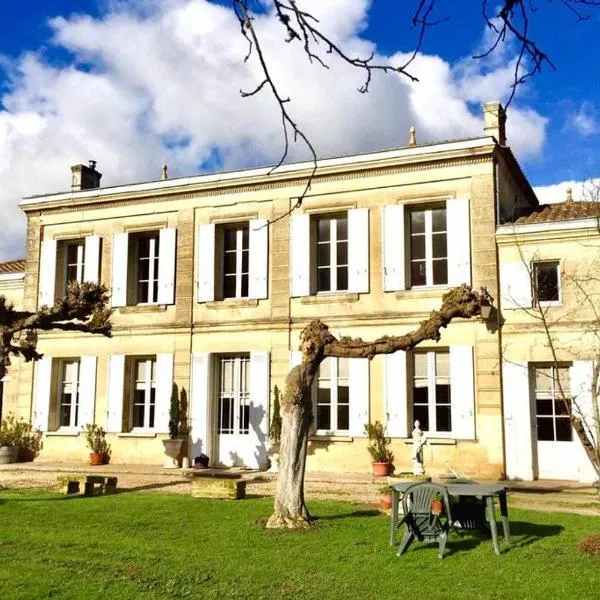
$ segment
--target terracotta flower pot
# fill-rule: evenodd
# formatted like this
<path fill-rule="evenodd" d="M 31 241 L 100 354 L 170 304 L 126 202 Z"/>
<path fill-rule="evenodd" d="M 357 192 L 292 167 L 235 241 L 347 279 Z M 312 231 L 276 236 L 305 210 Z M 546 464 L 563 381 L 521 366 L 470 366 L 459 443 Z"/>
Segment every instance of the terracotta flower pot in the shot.
<path fill-rule="evenodd" d="M 105 457 L 104 453 L 97 452 L 94 452 L 90 453 L 90 465 L 97 466 L 105 464 Z"/>
<path fill-rule="evenodd" d="M 443 504 L 441 499 L 434 499 L 432 502 L 431 507 L 431 513 L 437 516 L 441 515 L 443 511 Z"/>
<path fill-rule="evenodd" d="M 373 474 L 376 476 L 388 476 L 390 472 L 390 462 L 373 462 L 372 464 L 373 470 Z"/>
<path fill-rule="evenodd" d="M 392 497 L 391 493 L 381 493 L 379 499 L 379 507 L 384 510 L 388 510 L 392 508 Z"/>

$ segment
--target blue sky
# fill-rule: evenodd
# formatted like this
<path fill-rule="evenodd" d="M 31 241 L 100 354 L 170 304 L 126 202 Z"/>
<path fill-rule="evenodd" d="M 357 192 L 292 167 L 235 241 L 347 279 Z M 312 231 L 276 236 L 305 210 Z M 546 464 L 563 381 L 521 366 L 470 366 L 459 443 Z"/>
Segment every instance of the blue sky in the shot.
<path fill-rule="evenodd" d="M 0 259 L 22 252 L 24 228 L 16 206 L 21 196 L 69 188 L 69 164 L 97 159 L 107 185 L 158 178 L 161 163 L 168 160 L 172 175 L 188 175 L 204 170 L 250 166 L 277 161 L 281 148 L 281 134 L 276 110 L 268 95 L 241 101 L 238 89 L 251 89 L 261 78 L 256 65 L 242 63 L 244 47 L 226 1 L 188 0 L 23 0 L 4 4 L 0 30 L 0 175 L 0 204 L 12 223 L 0 248 Z M 283 44 L 279 25 L 266 14 L 258 20 L 275 76 L 283 91 L 292 97 L 291 111 L 310 136 L 320 155 L 343 154 L 405 144 L 409 125 L 416 125 L 419 142 L 480 134 L 480 104 L 508 95 L 514 48 L 508 47 L 486 62 L 475 64 L 468 58 L 482 45 L 485 33 L 476 0 L 463 0 L 463 12 L 456 12 L 456 2 L 440 0 L 438 15 L 452 18 L 431 30 L 413 71 L 422 81 L 414 85 L 389 77 L 377 78 L 367 99 L 355 92 L 361 77 L 334 63 L 329 73 L 307 64 L 299 48 Z M 600 81 L 598 77 L 600 9 L 589 8 L 590 19 L 580 22 L 559 3 L 539 2 L 532 33 L 556 64 L 522 88 L 509 112 L 509 141 L 533 185 L 563 187 L 540 189 L 540 197 L 563 194 L 564 182 L 578 182 L 600 175 L 597 159 L 600 141 Z M 392 2 L 384 0 L 302 0 L 352 55 L 375 51 L 392 62 L 414 46 L 415 32 L 410 30 L 410 11 L 416 1 Z M 303 156 L 300 148 L 292 156 Z"/>

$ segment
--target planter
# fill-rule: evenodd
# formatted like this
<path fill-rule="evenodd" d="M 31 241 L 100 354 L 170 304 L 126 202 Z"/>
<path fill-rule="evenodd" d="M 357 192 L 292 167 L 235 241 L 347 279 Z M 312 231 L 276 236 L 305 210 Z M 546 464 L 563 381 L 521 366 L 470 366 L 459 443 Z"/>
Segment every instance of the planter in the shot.
<path fill-rule="evenodd" d="M 392 494 L 390 493 L 381 493 L 379 499 L 379 507 L 383 510 L 390 510 L 392 507 Z"/>
<path fill-rule="evenodd" d="M 109 463 L 108 462 L 108 460 L 105 454 L 100 452 L 94 452 L 90 453 L 90 459 L 89 464 L 93 466 L 97 466 L 105 464 Z"/>
<path fill-rule="evenodd" d="M 390 473 L 391 464 L 388 462 L 372 462 L 373 471 L 374 476 L 388 476 Z"/>
<path fill-rule="evenodd" d="M 181 464 L 180 462 L 183 455 L 183 447 L 186 441 L 184 438 L 176 438 L 174 439 L 166 439 L 162 440 L 166 457 L 165 461 L 164 468 L 180 468 Z"/>
<path fill-rule="evenodd" d="M 17 462 L 19 451 L 19 446 L 2 446 L 0 449 L 0 464 L 6 464 L 13 463 Z"/>
<path fill-rule="evenodd" d="M 431 511 L 435 516 L 439 516 L 442 514 L 443 510 L 443 504 L 441 499 L 434 499 L 432 502 L 431 507 Z"/>

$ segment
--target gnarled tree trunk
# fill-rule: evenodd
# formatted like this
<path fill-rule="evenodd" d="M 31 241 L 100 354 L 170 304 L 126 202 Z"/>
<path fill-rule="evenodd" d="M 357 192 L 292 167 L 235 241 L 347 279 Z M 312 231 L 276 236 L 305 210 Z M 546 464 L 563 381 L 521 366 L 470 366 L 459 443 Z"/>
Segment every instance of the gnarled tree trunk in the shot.
<path fill-rule="evenodd" d="M 401 350 L 410 350 L 426 339 L 439 341 L 442 329 L 454 318 L 470 318 L 481 314 L 481 306 L 491 306 L 491 298 L 485 289 L 475 293 L 469 286 L 463 285 L 444 294 L 441 310 L 432 312 L 427 320 L 421 322 L 417 330 L 402 336 L 385 336 L 372 342 L 365 342 L 361 339 L 343 337 L 338 340 L 329 330 L 327 326 L 318 320 L 312 321 L 302 331 L 300 339 L 300 349 L 302 353 L 302 364 L 293 368 L 286 377 L 285 389 L 281 401 L 282 426 L 280 446 L 279 473 L 273 513 L 267 523 L 267 528 L 305 528 L 310 526 L 310 516 L 305 504 L 304 493 L 304 480 L 309 431 L 312 421 L 312 408 L 310 390 L 320 364 L 326 357 L 371 358 L 379 354 L 388 354 Z"/>

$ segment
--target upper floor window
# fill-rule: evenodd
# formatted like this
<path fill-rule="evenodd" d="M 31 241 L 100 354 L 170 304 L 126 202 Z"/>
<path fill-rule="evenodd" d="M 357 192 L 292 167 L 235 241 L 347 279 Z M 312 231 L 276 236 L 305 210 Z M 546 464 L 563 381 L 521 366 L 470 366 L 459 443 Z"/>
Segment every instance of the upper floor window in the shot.
<path fill-rule="evenodd" d="M 159 272 L 159 236 L 158 232 L 153 232 L 133 235 L 133 241 L 132 250 L 134 254 L 133 258 L 135 262 L 135 281 L 134 304 L 146 303 L 150 304 L 158 302 Z"/>
<path fill-rule="evenodd" d="M 446 207 L 422 209 L 414 209 L 410 211 L 409 225 L 410 229 L 410 277 L 412 286 L 423 286 L 444 285 L 448 284 L 448 255 L 447 232 Z"/>
<path fill-rule="evenodd" d="M 231 298 L 247 298 L 249 294 L 249 257 L 250 253 L 249 240 L 249 230 L 248 223 L 245 224 L 222 228 L 222 295 L 224 299 Z"/>
<path fill-rule="evenodd" d="M 535 384 L 536 420 L 538 441 L 572 441 L 570 383 L 569 366 L 534 366 Z"/>
<path fill-rule="evenodd" d="M 452 432 L 452 416 L 450 370 L 450 356 L 448 352 L 430 351 L 413 353 L 412 412 L 413 417 L 412 421 L 419 420 L 422 430 L 433 433 L 440 432 Z M 465 381 L 465 387 L 473 382 Z"/>
<path fill-rule="evenodd" d="M 59 372 L 58 393 L 58 427 L 75 428 L 80 425 L 79 418 L 79 370 L 80 364 L 79 360 L 71 359 L 64 359 L 59 361 L 58 368 Z"/>
<path fill-rule="evenodd" d="M 559 261 L 545 261 L 541 262 L 533 262 L 534 294 L 536 303 L 560 303 L 560 286 Z"/>
<path fill-rule="evenodd" d="M 71 281 L 72 282 L 82 283 L 84 275 L 84 244 L 83 240 L 76 240 L 78 241 L 64 243 L 64 262 L 65 282 L 67 286 Z"/>
<path fill-rule="evenodd" d="M 316 417 L 315 422 L 317 433 L 348 433 L 350 429 L 350 390 L 349 359 L 328 357 L 323 360 L 319 367 L 319 372 L 313 392 L 313 403 L 316 408 L 315 413 Z"/>
<path fill-rule="evenodd" d="M 142 358 L 135 358 L 133 362 L 133 379 L 132 384 L 133 388 L 132 401 L 132 415 L 131 424 L 133 428 L 147 429 L 151 429 L 155 427 L 156 406 L 156 357 L 144 357 Z"/>
<path fill-rule="evenodd" d="M 317 292 L 344 291 L 348 290 L 348 220 L 346 215 L 339 215 L 334 217 L 323 217 L 316 219 L 316 249 L 317 253 L 316 272 Z"/>

